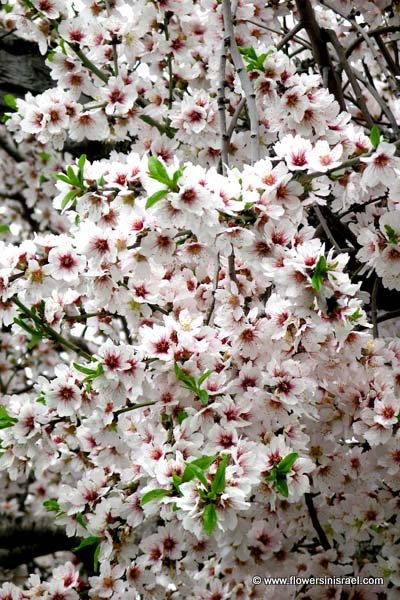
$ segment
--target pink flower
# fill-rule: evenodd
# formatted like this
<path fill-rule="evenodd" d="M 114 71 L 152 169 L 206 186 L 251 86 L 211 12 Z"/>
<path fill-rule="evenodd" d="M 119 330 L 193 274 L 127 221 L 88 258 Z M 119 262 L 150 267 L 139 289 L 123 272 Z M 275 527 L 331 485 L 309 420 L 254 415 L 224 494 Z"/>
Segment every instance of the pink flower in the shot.
<path fill-rule="evenodd" d="M 294 136 L 290 134 L 283 137 L 282 140 L 275 145 L 275 151 L 278 157 L 284 159 L 289 169 L 293 171 L 300 170 L 304 170 L 309 168 L 309 154 L 312 150 L 312 146 L 309 140 L 305 139 L 298 135 Z"/>

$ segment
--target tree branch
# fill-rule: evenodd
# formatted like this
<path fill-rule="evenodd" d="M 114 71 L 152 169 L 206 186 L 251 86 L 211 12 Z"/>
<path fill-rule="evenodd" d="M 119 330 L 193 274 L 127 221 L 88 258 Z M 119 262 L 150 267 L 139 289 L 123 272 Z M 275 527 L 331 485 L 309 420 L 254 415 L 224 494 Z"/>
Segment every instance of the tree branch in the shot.
<path fill-rule="evenodd" d="M 371 295 L 371 318 L 373 325 L 373 337 L 375 338 L 379 337 L 378 321 L 377 316 L 377 298 L 379 287 L 379 279 L 376 275 L 374 282 Z"/>
<path fill-rule="evenodd" d="M 212 292 L 212 299 L 210 307 L 205 319 L 204 324 L 209 326 L 215 305 L 215 296 L 218 285 L 220 269 L 221 269 L 220 260 L 220 255 L 218 251 L 217 258 L 217 262 L 216 266 L 214 284 Z"/>
<path fill-rule="evenodd" d="M 225 174 L 226 169 L 229 165 L 228 153 L 229 145 L 229 140 L 227 132 L 226 113 L 225 105 L 226 105 L 225 89 L 227 84 L 226 79 L 226 71 L 227 49 L 229 45 L 229 38 L 224 36 L 221 53 L 219 69 L 218 98 L 219 125 L 221 138 L 221 155 L 218 169 L 221 174 Z"/>
<path fill-rule="evenodd" d="M 325 84 L 338 102 L 342 111 L 347 109 L 344 101 L 340 78 L 334 67 L 328 50 L 326 38 L 321 28 L 317 22 L 315 16 L 310 0 L 296 0 L 296 3 L 300 18 L 300 22 L 306 31 L 311 43 L 313 55 L 322 76 Z"/>
<path fill-rule="evenodd" d="M 326 29 L 325 31 L 338 56 L 339 62 L 344 69 L 352 87 L 356 98 L 359 104 L 362 113 L 367 125 L 370 129 L 374 126 L 374 122 L 370 114 L 363 96 L 362 97 L 362 92 L 357 80 L 348 62 L 343 48 L 340 43 L 335 31 Z"/>
<path fill-rule="evenodd" d="M 313 502 L 313 495 L 310 493 L 305 493 L 305 500 L 311 521 L 316 532 L 318 536 L 320 543 L 324 550 L 330 550 L 331 546 L 325 533 L 319 521 L 316 509 Z"/>
<path fill-rule="evenodd" d="M 259 126 L 257 110 L 255 98 L 255 93 L 250 79 L 238 49 L 234 33 L 231 6 L 230 0 L 222 0 L 223 15 L 225 38 L 229 41 L 232 59 L 245 96 L 249 114 L 250 124 L 251 152 L 251 165 L 259 159 Z"/>
<path fill-rule="evenodd" d="M 23 526 L 12 525 L 0 532 L 0 566 L 4 569 L 12 569 L 29 562 L 36 557 L 43 556 L 59 551 L 69 551 L 78 544 L 77 538 L 67 537 L 65 533 L 61 530 L 42 527 L 37 527 L 33 525 L 29 527 Z"/>

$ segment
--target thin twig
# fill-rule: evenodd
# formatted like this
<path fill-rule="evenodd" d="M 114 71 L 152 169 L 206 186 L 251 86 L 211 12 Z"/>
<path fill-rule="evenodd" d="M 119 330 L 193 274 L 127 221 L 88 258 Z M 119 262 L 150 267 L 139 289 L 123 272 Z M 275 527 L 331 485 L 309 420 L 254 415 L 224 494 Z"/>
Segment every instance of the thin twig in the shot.
<path fill-rule="evenodd" d="M 232 117 L 229 126 L 227 130 L 227 135 L 228 141 L 231 139 L 232 135 L 237 124 L 238 119 L 242 111 L 244 106 L 246 103 L 246 98 L 242 97 L 238 104 Z"/>
<path fill-rule="evenodd" d="M 59 344 L 71 350 L 85 358 L 90 361 L 94 361 L 95 360 L 93 356 L 78 346 L 74 343 L 66 339 L 49 325 L 44 323 L 42 320 L 27 307 L 15 296 L 10 299 L 20 308 L 23 313 L 29 317 L 34 323 L 36 323 L 49 339 L 53 339 L 55 341 Z"/>
<path fill-rule="evenodd" d="M 78 45 L 73 43 L 67 42 L 68 44 L 81 61 L 82 64 L 101 80 L 105 83 L 108 83 L 109 76 L 98 68 L 93 62 L 89 60 L 85 54 L 81 51 Z"/>
<path fill-rule="evenodd" d="M 386 62 L 391 73 L 396 76 L 400 75 L 400 70 L 390 53 L 385 44 L 379 35 L 376 35 L 375 38 L 377 44 Z M 400 84 L 399 79 L 395 79 L 396 85 L 398 89 Z"/>
<path fill-rule="evenodd" d="M 113 56 L 114 68 L 114 72 L 115 76 L 118 76 L 119 72 L 118 61 L 117 40 L 116 36 L 113 33 L 112 38 Z M 110 0 L 105 0 L 105 3 L 107 11 L 108 16 L 110 16 L 111 12 Z"/>
<path fill-rule="evenodd" d="M 318 536 L 320 543 L 324 550 L 330 550 L 331 546 L 327 537 L 319 521 L 317 512 L 313 502 L 313 495 L 309 493 L 305 493 L 305 500 L 310 517 L 314 528 Z"/>
<path fill-rule="evenodd" d="M 228 258 L 228 270 L 230 279 L 236 283 L 237 284 L 238 283 L 236 274 L 235 263 L 235 257 L 234 248 L 232 244 L 231 246 L 232 250 L 231 253 Z"/>
<path fill-rule="evenodd" d="M 362 113 L 367 125 L 370 129 L 374 126 L 374 122 L 369 112 L 368 108 L 357 80 L 346 58 L 345 53 L 334 30 L 330 30 L 326 29 L 325 31 L 338 56 L 339 62 L 344 69 L 352 87 L 356 98 L 359 104 Z"/>
<path fill-rule="evenodd" d="M 250 123 L 251 153 L 251 164 L 259 160 L 259 124 L 254 89 L 237 46 L 233 26 L 233 21 L 230 0 L 222 0 L 223 16 L 225 36 L 229 41 L 232 59 L 245 96 L 249 115 Z"/>
<path fill-rule="evenodd" d="M 171 110 L 172 107 L 173 99 L 174 86 L 172 66 L 172 54 L 170 51 L 167 56 L 168 80 L 169 95 L 168 100 L 168 106 Z M 166 41 L 169 42 L 170 39 L 168 27 L 169 19 L 166 12 L 164 20 L 164 32 Z"/>
<path fill-rule="evenodd" d="M 215 276 L 213 288 L 212 293 L 212 299 L 209 310 L 204 321 L 204 325 L 209 325 L 213 312 L 215 305 L 215 297 L 216 291 L 218 287 L 220 268 L 221 269 L 220 259 L 220 255 L 218 251 L 215 273 Z"/>
<path fill-rule="evenodd" d="M 122 414 L 144 407 L 153 405 L 157 403 L 157 401 L 147 401 L 149 402 L 145 402 L 138 404 L 122 408 L 114 412 L 114 417 L 117 417 Z"/>
<path fill-rule="evenodd" d="M 337 252 L 340 253 L 342 252 L 342 249 L 340 248 L 331 232 L 326 220 L 322 213 L 321 208 L 320 210 L 319 206 L 315 206 L 314 209 L 320 223 L 326 235 Z"/>
<path fill-rule="evenodd" d="M 17 162 L 22 162 L 26 160 L 12 144 L 8 141 L 6 137 L 0 135 L 0 148 L 3 150 L 12 158 Z"/>
<path fill-rule="evenodd" d="M 390 33 L 400 33 L 400 27 L 396 25 L 397 26 L 387 26 L 379 27 L 373 30 L 366 32 L 369 37 L 374 37 L 385 34 Z M 358 38 L 350 44 L 346 50 L 346 57 L 349 57 L 354 50 L 361 44 L 365 41 L 364 38 Z"/>
<path fill-rule="evenodd" d="M 368 201 L 362 204 L 358 204 L 352 205 L 352 207 L 348 209 L 344 212 L 338 215 L 340 219 L 341 219 L 351 213 L 355 213 L 363 211 L 365 207 L 376 202 L 379 202 L 386 198 L 384 197 L 378 197 L 380 198 L 375 198 Z"/>
<path fill-rule="evenodd" d="M 376 318 L 378 323 L 382 322 L 395 318 L 400 317 L 400 309 L 396 309 L 398 310 L 391 311 L 384 314 Z"/>
<path fill-rule="evenodd" d="M 283 38 L 276 46 L 277 52 L 281 49 L 303 28 L 303 24 L 300 22 L 298 22 Z"/>
<path fill-rule="evenodd" d="M 225 174 L 226 169 L 229 165 L 228 151 L 229 147 L 229 141 L 227 133 L 226 110 L 226 102 L 225 91 L 227 83 L 226 80 L 226 71 L 227 49 L 229 45 L 229 38 L 224 36 L 221 53 L 219 69 L 218 98 L 218 102 L 219 124 L 221 140 L 221 154 L 219 166 L 219 171 L 221 174 Z"/>
<path fill-rule="evenodd" d="M 284 32 L 274 29 L 268 26 L 258 22 L 250 19 L 246 19 L 246 22 L 251 23 L 260 28 L 273 33 L 282 37 L 287 35 Z M 294 41 L 302 45 L 304 49 L 308 49 L 311 50 L 311 46 L 310 45 L 307 41 L 302 38 L 299 38 L 296 34 L 293 38 Z M 282 42 L 278 43 L 281 44 Z"/>
<path fill-rule="evenodd" d="M 334 66 L 328 50 L 326 35 L 318 23 L 310 0 L 296 0 L 296 4 L 301 22 L 311 42 L 313 56 L 318 66 L 325 85 L 334 96 L 340 106 L 341 110 L 346 110 L 346 106 L 344 101 L 340 78 Z"/>
<path fill-rule="evenodd" d="M 377 316 L 377 298 L 379 287 L 379 279 L 376 275 L 374 282 L 371 295 L 371 318 L 373 325 L 373 337 L 375 338 L 379 337 L 378 321 Z"/>
<path fill-rule="evenodd" d="M 127 343 L 130 345 L 132 345 L 132 340 L 129 329 L 126 317 L 123 315 L 118 315 L 119 319 L 121 320 L 122 328 L 123 328 Z"/>
<path fill-rule="evenodd" d="M 334 5 L 328 0 L 319 0 L 322 5 L 328 8 L 347 21 L 350 22 L 362 37 L 370 50 L 373 56 L 377 62 L 381 70 L 386 76 L 388 80 L 390 86 L 393 87 L 392 74 L 387 71 L 386 67 L 372 43 L 370 38 L 364 29 L 359 25 L 354 17 L 350 17 L 338 8 L 336 4 Z"/>
<path fill-rule="evenodd" d="M 396 118 L 387 103 L 383 99 L 376 89 L 370 82 L 366 80 L 358 70 L 353 69 L 354 74 L 357 79 L 363 84 L 379 105 L 386 116 L 396 135 L 400 135 L 400 130 L 397 124 Z"/>

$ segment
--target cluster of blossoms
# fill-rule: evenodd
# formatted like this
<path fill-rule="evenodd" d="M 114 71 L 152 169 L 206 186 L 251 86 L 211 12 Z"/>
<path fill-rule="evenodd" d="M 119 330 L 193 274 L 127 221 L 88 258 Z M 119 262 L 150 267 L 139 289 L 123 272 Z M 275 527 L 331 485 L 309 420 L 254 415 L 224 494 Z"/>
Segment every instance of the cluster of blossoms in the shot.
<path fill-rule="evenodd" d="M 0 317 L 3 329 L 0 351 L 0 510 L 9 526 L 43 522 L 54 538 L 63 534 L 62 543 L 18 562 L 6 561 L 0 600 L 74 600 L 79 598 L 220 600 L 352 598 L 395 600 L 399 584 L 400 343 L 388 325 L 377 325 L 381 314 L 363 281 L 376 278 L 372 295 L 376 302 L 378 285 L 400 291 L 400 209 L 397 178 L 400 166 L 391 118 L 400 112 L 400 103 L 374 55 L 354 49 L 356 67 L 363 59 L 389 101 L 383 117 L 371 90 L 361 105 L 354 101 L 347 112 L 310 67 L 310 42 L 298 32 L 284 45 L 265 31 L 281 29 L 282 19 L 300 19 L 291 3 L 237 1 L 235 32 L 241 69 L 224 55 L 228 3 L 208 0 L 121 1 L 10 0 L 0 14 L 3 25 L 37 42 L 57 85 L 39 95 L 7 100 L 13 107 L 4 124 L 1 173 L 2 217 L 11 223 L 0 240 Z M 279 586 L 268 588 L 254 584 L 253 575 L 383 577 L 384 585 Z M 377 7 L 361 1 L 354 3 L 371 27 L 398 23 L 384 0 Z M 355 35 L 327 9 L 316 11 L 320 21 L 352 45 Z M 109 144 L 104 158 L 91 158 L 73 149 L 85 140 Z M 382 130 L 361 126 L 365 113 L 382 120 Z"/>

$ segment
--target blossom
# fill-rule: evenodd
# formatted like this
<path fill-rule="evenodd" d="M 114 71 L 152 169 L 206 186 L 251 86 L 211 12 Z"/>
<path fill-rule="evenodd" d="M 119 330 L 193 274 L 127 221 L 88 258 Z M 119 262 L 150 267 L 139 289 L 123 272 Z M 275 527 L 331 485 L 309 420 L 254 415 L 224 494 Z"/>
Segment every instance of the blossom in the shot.
<path fill-rule="evenodd" d="M 324 172 L 329 169 L 332 169 L 340 165 L 340 160 L 343 150 L 341 143 L 331 149 L 328 143 L 324 140 L 318 140 L 314 147 L 308 155 L 309 164 L 311 169 Z"/>
<path fill-rule="evenodd" d="M 396 147 L 392 144 L 385 142 L 381 142 L 376 149 L 372 156 L 368 157 L 362 157 L 360 160 L 368 165 L 363 172 L 362 181 L 365 186 L 372 187 L 381 183 L 389 185 L 395 176 L 395 169 L 400 167 L 400 159 L 395 157 Z"/>
<path fill-rule="evenodd" d="M 54 248 L 49 252 L 48 259 L 48 265 L 42 270 L 47 275 L 51 275 L 54 279 L 69 282 L 76 280 L 79 275 L 84 269 L 86 264 L 86 260 L 84 256 L 80 256 L 71 249 L 63 248 Z"/>
<path fill-rule="evenodd" d="M 305 139 L 298 135 L 294 136 L 290 134 L 283 137 L 282 140 L 275 145 L 275 151 L 278 157 L 285 159 L 287 165 L 290 170 L 306 170 L 309 166 L 309 157 L 312 147 L 312 146 L 309 140 Z"/>
<path fill-rule="evenodd" d="M 343 16 L 308 3 L 321 27 L 334 31 L 353 62 L 369 65 L 377 89 L 374 97 L 365 85 L 362 91 L 367 110 L 360 111 L 342 85 L 346 103 L 327 70 L 316 65 L 317 44 L 288 29 L 307 20 L 288 3 L 238 2 L 232 24 L 226 22 L 225 2 L 163 0 L 159 2 L 34 1 L 1 3 L 1 25 L 26 43 L 37 44 L 53 83 L 41 91 L 4 99 L 9 106 L 0 133 L 0 315 L 3 326 L 0 349 L 0 508 L 11 524 L 40 523 L 40 527 L 61 530 L 87 548 L 37 557 L 34 567 L 22 564 L 17 576 L 0 587 L 0 598 L 148 598 L 229 599 L 344 596 L 339 584 L 317 591 L 306 585 L 289 590 L 254 585 L 251 574 L 279 575 L 384 575 L 385 583 L 376 591 L 359 587 L 351 593 L 395 597 L 398 580 L 398 511 L 400 350 L 395 291 L 400 289 L 400 230 L 397 144 L 394 124 L 400 113 L 398 98 L 393 92 L 392 62 L 376 55 Z M 367 30 L 395 29 L 396 16 L 383 0 L 379 4 L 356 2 L 357 22 Z M 243 69 L 233 47 L 226 47 L 226 33 L 237 42 Z M 33 90 L 43 89 L 41 76 L 31 82 Z M 380 126 L 371 129 L 367 111 Z"/>

